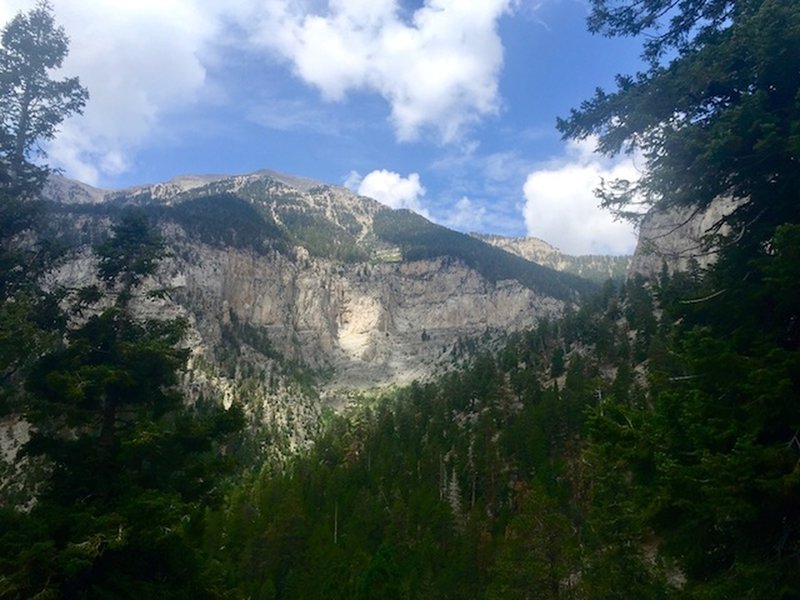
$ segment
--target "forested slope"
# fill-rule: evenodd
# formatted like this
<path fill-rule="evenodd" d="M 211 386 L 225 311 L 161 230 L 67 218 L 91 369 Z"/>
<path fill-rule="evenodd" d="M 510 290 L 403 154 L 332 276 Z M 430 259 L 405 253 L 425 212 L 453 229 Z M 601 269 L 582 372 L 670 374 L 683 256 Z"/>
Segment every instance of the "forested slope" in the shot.
<path fill-rule="evenodd" d="M 645 3 L 593 0 L 589 30 L 611 36 L 643 36 L 645 71 L 617 78 L 615 91 L 599 90 L 558 125 L 567 138 L 596 139 L 601 153 L 639 152 L 645 163 L 639 181 L 608 181 L 599 192 L 604 205 L 626 218 L 640 218 L 642 205 L 661 212 L 678 206 L 697 213 L 723 197 L 736 206 L 708 229 L 704 245 L 719 252 L 714 266 L 646 283 L 634 277 L 619 294 L 610 287 L 578 311 L 515 338 L 496 356 L 478 356 L 471 369 L 426 386 L 412 386 L 354 421 L 337 423 L 312 454 L 278 473 L 267 471 L 238 489 L 208 532 L 221 590 L 285 598 L 315 596 L 322 589 L 332 597 L 543 598 L 795 598 L 800 596 L 800 354 L 800 203 L 798 131 L 800 120 L 800 6 L 789 0 L 654 1 Z"/>
<path fill-rule="evenodd" d="M 0 507 L 0 598 L 604 598 L 790 599 L 800 597 L 800 219 L 800 6 L 793 0 L 593 1 L 590 30 L 609 35 L 645 35 L 646 72 L 618 78 L 616 91 L 598 93 L 558 125 L 569 138 L 597 137 L 601 152 L 638 151 L 646 164 L 641 180 L 608 182 L 601 193 L 605 205 L 635 218 L 639 206 L 701 210 L 719 198 L 730 198 L 736 207 L 709 230 L 705 242 L 719 257 L 708 269 L 608 284 L 580 305 L 512 336 L 497 353 L 476 351 L 464 369 L 357 402 L 346 414 L 331 417 L 317 444 L 291 460 L 254 465 L 241 443 L 242 411 L 182 396 L 179 384 L 187 353 L 181 345 L 186 321 L 142 316 L 131 307 L 171 291 L 142 287 L 164 254 L 164 241 L 142 212 L 125 212 L 95 247 L 96 285 L 48 290 L 41 281 L 59 258 L 58 246 L 33 242 L 29 232 L 42 220 L 41 191 L 47 169 L 30 162 L 39 141 L 51 138 L 62 119 L 81 110 L 87 95 L 76 79 L 52 82 L 48 74 L 62 63 L 68 42 L 46 3 L 14 18 L 4 31 L 0 65 L 4 84 L 21 74 L 12 58 L 36 58 L 24 75 L 41 84 L 35 97 L 6 89 L 1 99 L 12 107 L 0 141 L 0 408 L 24 416 L 29 426 L 17 468 L 34 470 L 40 481 L 35 502 Z M 396 241 L 405 251 L 440 252 L 434 230 L 421 228 Z M 462 238 L 458 250 L 498 277 L 522 264 L 506 259 L 485 263 Z M 300 218 L 293 239 L 311 239 L 317 228 Z M 218 244 L 233 240 L 201 227 L 196 233 Z M 194 227 L 197 213 L 176 211 L 175 218 Z M 249 246 L 245 225 L 230 234 Z M 12 121 L 35 108 L 34 121 Z M 571 278 L 556 277 L 549 282 L 559 288 Z"/>
<path fill-rule="evenodd" d="M 697 281 L 688 273 L 649 284 L 636 278 L 617 291 L 611 283 L 591 301 L 557 321 L 546 321 L 530 332 L 513 336 L 501 353 L 476 355 L 471 367 L 430 384 L 415 385 L 369 403 L 332 422 L 312 452 L 282 469 L 267 466 L 234 489 L 224 511 L 210 515 L 205 546 L 218 591 L 235 596 L 291 598 L 668 598 L 792 597 L 800 591 L 798 574 L 796 401 L 800 370 L 796 339 L 785 338 L 797 273 L 798 228 L 784 228 L 776 241 L 776 253 L 754 268 L 754 285 L 740 287 L 739 294 L 702 301 L 711 280 Z M 759 316 L 770 312 L 771 327 Z"/>

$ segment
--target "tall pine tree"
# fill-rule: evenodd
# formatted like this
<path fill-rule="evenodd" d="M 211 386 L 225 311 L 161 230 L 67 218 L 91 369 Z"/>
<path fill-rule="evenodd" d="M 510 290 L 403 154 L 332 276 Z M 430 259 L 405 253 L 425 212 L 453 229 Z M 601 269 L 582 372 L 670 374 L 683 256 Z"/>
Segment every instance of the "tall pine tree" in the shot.
<path fill-rule="evenodd" d="M 107 293 L 86 292 L 80 296 L 100 301 L 93 315 L 68 333 L 67 344 L 39 359 L 28 379 L 30 398 L 26 418 L 36 428 L 24 451 L 30 456 L 43 456 L 51 471 L 30 514 L 7 513 L 2 543 L 6 558 L 7 585 L 15 598 L 46 594 L 62 597 L 200 597 L 204 593 L 191 536 L 201 524 L 203 509 L 219 497 L 219 479 L 230 465 L 225 442 L 243 425 L 242 412 L 235 407 L 227 411 L 217 405 L 187 406 L 178 388 L 179 373 L 188 352 L 179 346 L 186 325 L 179 320 L 156 320 L 139 317 L 132 303 L 147 301 L 140 283 L 154 271 L 163 245 L 157 233 L 140 213 L 126 213 L 114 228 L 114 237 L 98 247 L 100 274 L 107 284 Z"/>

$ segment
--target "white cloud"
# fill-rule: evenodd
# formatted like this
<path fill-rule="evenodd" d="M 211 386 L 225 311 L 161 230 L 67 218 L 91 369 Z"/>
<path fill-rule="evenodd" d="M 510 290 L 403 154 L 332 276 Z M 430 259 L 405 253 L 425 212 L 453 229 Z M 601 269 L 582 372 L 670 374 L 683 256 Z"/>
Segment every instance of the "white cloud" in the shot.
<path fill-rule="evenodd" d="M 55 17 L 70 37 L 70 51 L 63 70 L 65 75 L 78 75 L 91 94 L 83 115 L 64 122 L 61 133 L 49 147 L 50 163 L 92 184 L 125 171 L 135 162 L 136 149 L 158 137 L 171 136 L 170 119 L 195 103 L 218 97 L 221 88 L 209 78 L 219 65 L 217 53 L 226 46 L 245 47 L 288 63 L 303 81 L 318 89 L 327 100 L 340 100 L 353 90 L 380 94 L 391 105 L 391 120 L 400 139 L 410 140 L 431 129 L 443 140 L 454 141 L 468 125 L 500 110 L 498 80 L 503 61 L 503 47 L 497 31 L 499 18 L 512 10 L 516 0 L 430 0 L 412 13 L 404 12 L 399 0 L 231 0 L 219 3 L 206 0 L 138 0 L 134 2 L 110 2 L 106 0 L 53 0 Z M 36 0 L 0 0 L 0 19 L 5 24 L 15 13 L 33 8 Z M 284 128 L 296 126 L 297 119 L 276 119 L 269 107 L 259 114 L 270 127 Z M 231 27 L 236 27 L 238 35 L 230 35 Z"/>
<path fill-rule="evenodd" d="M 343 179 L 343 186 L 355 193 L 358 193 L 359 187 L 362 181 L 363 181 L 363 177 L 356 170 L 351 170 Z"/>
<path fill-rule="evenodd" d="M 592 192 L 601 184 L 601 180 L 624 179 L 635 181 L 641 175 L 630 158 L 609 161 L 593 153 L 595 141 L 591 139 L 580 143 L 572 142 L 568 143 L 565 156 L 542 166 L 529 174 L 523 188 L 526 201 L 523 210 L 528 235 L 540 238 L 570 254 L 629 254 L 635 248 L 636 238 L 633 226 L 626 222 L 616 221 L 610 212 L 599 207 L 599 201 Z"/>
<path fill-rule="evenodd" d="M 429 219 L 431 218 L 427 210 L 422 205 L 421 200 L 427 190 L 422 186 L 418 173 L 412 173 L 407 177 L 403 177 L 398 173 L 385 170 L 374 170 L 362 178 L 358 185 L 357 193 L 374 199 L 394 209 L 405 208 L 413 211 Z M 356 172 L 351 172 L 346 183 L 354 184 L 358 176 Z"/>
<path fill-rule="evenodd" d="M 444 224 L 448 227 L 468 232 L 480 230 L 483 226 L 487 216 L 487 211 L 485 207 L 478 205 L 466 196 L 462 196 L 455 204 L 452 208 L 450 212 L 444 220 Z"/>
<path fill-rule="evenodd" d="M 134 2 L 109 2 L 105 0 L 53 0 L 56 23 L 64 27 L 70 39 L 69 53 L 62 70 L 64 75 L 77 75 L 91 94 L 82 116 L 73 117 L 64 123 L 57 138 L 48 148 L 49 162 L 90 183 L 96 182 L 106 175 L 115 175 L 128 169 L 137 146 L 152 137 L 163 125 L 166 116 L 199 100 L 207 83 L 207 63 L 211 46 L 221 29 L 224 16 L 237 14 L 245 4 L 227 3 L 224 10 L 201 0 L 138 0 Z M 29 10 L 36 3 L 32 0 L 0 0 L 0 18 L 5 22 L 18 12 Z"/>
<path fill-rule="evenodd" d="M 128 153 L 156 132 L 167 113 L 197 101 L 206 80 L 206 70 L 200 54 L 216 33 L 216 24 L 212 15 L 196 10 L 192 0 L 177 0 L 168 3 L 151 0 L 128 3 L 110 3 L 99 0 L 62 0 L 56 7 L 56 16 L 71 35 L 71 47 L 65 70 L 79 75 L 82 82 L 90 91 L 90 99 L 83 116 L 66 123 L 64 134 L 58 139 L 51 152 L 52 158 L 72 171 L 83 169 L 85 181 L 97 180 L 102 174 L 115 175 L 127 169 L 130 159 Z"/>
<path fill-rule="evenodd" d="M 428 0 L 407 20 L 403 20 L 398 0 L 328 0 L 324 16 L 311 13 L 306 5 L 286 0 L 268 0 L 256 36 L 257 42 L 275 52 L 290 63 L 299 78 L 318 89 L 327 100 L 342 100 L 349 91 L 364 90 L 378 93 L 391 104 L 391 120 L 400 141 L 416 139 L 424 129 L 434 129 L 445 143 L 456 139 L 467 125 L 499 110 L 498 78 L 503 61 L 503 47 L 497 31 L 498 19 L 513 8 L 514 0 Z"/>

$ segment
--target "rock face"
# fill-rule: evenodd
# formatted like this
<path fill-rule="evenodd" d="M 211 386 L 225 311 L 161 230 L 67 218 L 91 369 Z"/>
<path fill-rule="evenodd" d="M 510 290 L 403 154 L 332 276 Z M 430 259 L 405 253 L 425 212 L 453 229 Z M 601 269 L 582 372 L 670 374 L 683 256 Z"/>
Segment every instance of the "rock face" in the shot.
<path fill-rule="evenodd" d="M 653 209 L 645 216 L 640 228 L 639 238 L 629 272 L 641 274 L 646 277 L 656 276 L 665 266 L 669 272 L 685 271 L 695 266 L 702 269 L 714 263 L 717 257 L 717 250 L 704 239 L 707 235 L 712 234 L 724 217 L 732 212 L 737 206 L 731 200 L 719 199 L 711 204 L 705 211 L 699 211 L 689 207 L 676 207 L 666 211 L 657 211 Z M 723 227 L 716 233 L 725 234 L 728 230 Z"/>
<path fill-rule="evenodd" d="M 477 238 L 528 260 L 558 271 L 570 273 L 601 283 L 609 279 L 623 279 L 632 263 L 632 256 L 593 255 L 577 256 L 563 254 L 557 248 L 540 239 L 531 237 L 509 237 L 494 235 L 473 234 Z"/>
<path fill-rule="evenodd" d="M 510 237 L 495 235 L 473 234 L 476 237 L 486 242 L 514 253 L 530 261 L 545 265 L 562 271 L 566 263 L 561 253 L 558 249 L 544 241 L 533 237 Z M 559 265 L 562 269 L 558 269 Z"/>
<path fill-rule="evenodd" d="M 356 388 L 407 382 L 426 373 L 423 363 L 433 358 L 421 342 L 423 331 L 440 345 L 451 345 L 458 338 L 480 334 L 487 329 L 513 330 L 529 326 L 542 316 L 555 314 L 563 305 L 561 301 L 539 295 L 515 281 L 487 282 L 480 274 L 462 264 L 442 258 L 409 262 L 347 265 L 316 258 L 293 259 L 277 252 L 263 257 L 251 251 L 215 248 L 200 244 L 183 245 L 180 255 L 164 262 L 161 280 L 152 284 L 175 287 L 173 312 L 190 317 L 206 348 L 221 344 L 221 328 L 232 323 L 262 331 L 277 354 L 316 368 L 333 367 L 335 385 Z M 74 264 L 54 276 L 60 282 L 74 281 L 77 275 Z"/>
<path fill-rule="evenodd" d="M 318 429 L 323 402 L 316 391 L 335 402 L 350 390 L 406 383 L 455 364 L 460 343 L 468 338 L 528 327 L 544 316 L 554 316 L 575 294 L 569 291 L 557 298 L 531 284 L 543 277 L 556 278 L 560 291 L 577 282 L 512 256 L 514 272 L 530 270 L 532 275 L 516 279 L 493 275 L 492 266 L 508 255 L 464 235 L 447 232 L 470 251 L 452 255 L 424 244 L 426 237 L 393 227 L 394 211 L 340 188 L 269 172 L 235 177 L 181 177 L 165 183 L 109 193 L 62 179 L 51 182 L 48 191 L 53 201 L 49 235 L 70 240 L 73 248 L 65 261 L 48 276 L 47 285 L 77 287 L 94 282 L 95 261 L 90 245 L 107 235 L 116 212 L 133 203 L 157 221 L 169 245 L 169 257 L 162 261 L 158 276 L 144 287 L 172 287 L 171 299 L 138 302 L 142 314 L 184 317 L 189 323 L 190 362 L 185 384 L 190 396 L 217 396 L 225 402 L 242 401 L 259 424 L 284 442 L 287 452 L 305 443 Z M 377 215 L 392 238 L 375 229 Z M 492 260 L 481 259 L 484 247 Z M 407 259 L 412 250 L 421 259 Z"/>

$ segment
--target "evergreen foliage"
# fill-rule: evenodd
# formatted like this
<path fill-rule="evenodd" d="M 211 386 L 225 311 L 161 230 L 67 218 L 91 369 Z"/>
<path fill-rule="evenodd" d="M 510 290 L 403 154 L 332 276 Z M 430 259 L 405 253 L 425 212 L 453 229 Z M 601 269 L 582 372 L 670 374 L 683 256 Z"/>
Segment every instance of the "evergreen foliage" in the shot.
<path fill-rule="evenodd" d="M 647 162 L 643 177 L 636 183 L 625 181 L 609 182 L 602 194 L 603 204 L 631 217 L 637 201 L 660 208 L 686 206 L 702 210 L 719 197 L 735 200 L 737 208 L 723 220 L 731 227 L 727 237 L 751 253 L 773 236 L 775 228 L 784 222 L 797 223 L 800 188 L 800 6 L 793 0 L 693 0 L 677 3 L 667 0 L 633 2 L 626 0 L 593 0 L 590 29 L 608 35 L 645 35 L 644 56 L 650 61 L 648 70 L 633 76 L 617 76 L 617 90 L 609 94 L 601 89 L 557 125 L 566 137 L 584 139 L 591 135 L 599 135 L 599 149 L 606 154 L 635 150 L 643 154 Z"/>
<path fill-rule="evenodd" d="M 23 234 L 36 226 L 41 217 L 41 205 L 37 196 L 48 172 L 47 168 L 29 162 L 34 156 L 43 154 L 39 145 L 52 138 L 59 123 L 72 114 L 81 112 L 88 94 L 75 78 L 58 81 L 51 79 L 51 72 L 61 66 L 69 47 L 63 30 L 55 25 L 51 7 L 47 2 L 39 2 L 29 13 L 19 13 L 4 27 L 0 36 L 0 302 L 0 415 L 19 409 L 22 383 L 32 362 L 57 340 L 62 323 L 56 307 L 60 299 L 58 293 L 47 293 L 38 286 L 37 279 L 58 253 L 55 244 L 44 242 L 35 247 L 23 241 Z"/>
<path fill-rule="evenodd" d="M 798 595 L 797 560 L 800 535 L 797 509 L 800 499 L 797 477 L 798 385 L 797 297 L 798 197 L 800 102 L 800 4 L 786 0 L 698 0 L 683 3 L 594 0 L 590 28 L 611 35 L 653 34 L 644 44 L 650 69 L 633 77 L 619 77 L 615 93 L 598 92 L 558 125 L 566 136 L 583 138 L 597 133 L 601 150 L 612 155 L 622 149 L 642 151 L 648 161 L 645 175 L 637 184 L 619 182 L 604 191 L 604 204 L 628 211 L 636 194 L 659 211 L 674 205 L 703 209 L 718 198 L 733 198 L 737 207 L 711 230 L 707 243 L 721 245 L 720 259 L 705 277 L 682 276 L 661 281 L 662 335 L 654 339 L 653 312 L 641 291 L 629 290 L 630 318 L 641 323 L 639 332 L 650 338 L 647 401 L 635 407 L 620 401 L 609 406 L 612 411 L 596 417 L 593 437 L 600 462 L 621 461 L 633 485 L 618 480 L 613 487 L 627 489 L 629 512 L 658 537 L 663 555 L 681 564 L 690 594 L 699 597 L 794 597 Z"/>
<path fill-rule="evenodd" d="M 41 205 L 38 196 L 48 172 L 46 167 L 32 163 L 31 159 L 44 154 L 39 144 L 52 139 L 59 124 L 70 115 L 81 113 L 88 95 L 76 78 L 53 80 L 50 73 L 60 67 L 68 51 L 68 41 L 62 28 L 56 26 L 50 5 L 43 0 L 27 13 L 19 13 L 4 27 L 0 36 L 0 302 L 0 415 L 19 410 L 22 384 L 30 364 L 58 339 L 62 323 L 56 307 L 60 299 L 58 293 L 45 293 L 36 280 L 59 252 L 54 243 L 43 242 L 36 247 L 23 243 L 23 234 L 36 226 L 41 218 Z"/>
<path fill-rule="evenodd" d="M 521 597 L 533 589 L 544 597 L 578 597 L 579 581 L 569 577 L 580 567 L 581 547 L 576 533 L 581 519 L 560 482 L 577 467 L 584 408 L 595 403 L 596 367 L 574 354 L 561 392 L 548 375 L 549 355 L 562 342 L 548 321 L 535 331 L 515 336 L 500 356 L 479 355 L 468 370 L 450 374 L 435 384 L 414 384 L 344 418 L 336 418 L 308 456 L 299 458 L 284 469 L 266 469 L 231 493 L 224 511 L 210 515 L 205 547 L 217 575 L 218 593 L 233 596 L 362 598 L 423 598 Z"/>
<path fill-rule="evenodd" d="M 183 322 L 144 319 L 133 308 L 164 250 L 162 241 L 143 213 L 122 213 L 111 238 L 97 245 L 103 287 L 48 294 L 5 273 L 0 319 L 0 372 L 5 412 L 23 408 L 35 431 L 24 452 L 48 470 L 31 510 L 0 509 L 0 597 L 454 598 L 800 598 L 800 225 L 797 218 L 798 4 L 786 0 L 593 1 L 592 29 L 615 35 L 649 32 L 666 19 L 645 48 L 649 72 L 620 80 L 615 94 L 600 92 L 560 126 L 570 136 L 600 134 L 601 148 L 612 153 L 631 143 L 644 149 L 650 171 L 638 186 L 658 208 L 685 203 L 701 209 L 720 195 L 739 200 L 720 259 L 707 272 L 663 273 L 657 282 L 632 276 L 622 286 L 611 281 L 561 317 L 512 336 L 496 354 L 474 352 L 466 368 L 394 391 L 332 419 L 314 446 L 288 463 L 268 462 L 226 489 L 221 482 L 232 466 L 229 446 L 242 424 L 242 413 L 202 402 L 186 407 L 177 386 L 186 351 L 181 348 Z M 412 257 L 455 256 L 493 280 L 513 277 L 572 298 L 575 283 L 485 249 L 405 212 L 377 216 L 376 233 Z M 278 226 L 268 220 L 246 229 L 247 204 L 228 197 L 184 207 L 175 217 L 196 225 L 199 211 L 231 206 L 232 221 L 199 234 L 221 243 L 278 239 Z M 269 356 L 273 352 L 266 333 L 231 320 L 231 336 Z M 33 218 L 12 203 L 1 231 L 5 250 Z M 621 183 L 605 201 L 627 210 L 633 188 Z M 289 235 L 312 235 L 315 224 L 300 217 Z M 239 346 L 230 350 L 235 369 Z"/>
<path fill-rule="evenodd" d="M 348 263 L 364 261 L 368 258 L 366 251 L 359 246 L 354 235 L 323 215 L 318 215 L 302 210 L 290 210 L 281 211 L 281 219 L 291 238 L 295 243 L 304 247 L 314 256 L 327 258 Z"/>
<path fill-rule="evenodd" d="M 98 247 L 99 275 L 113 292 L 114 303 L 96 307 L 92 316 L 68 330 L 66 344 L 42 356 L 28 373 L 26 418 L 35 428 L 24 450 L 28 457 L 44 457 L 50 473 L 33 509 L 26 514 L 4 509 L 0 546 L 3 558 L 0 597 L 199 597 L 204 594 L 201 573 L 191 541 L 202 521 L 202 510 L 218 497 L 218 481 L 232 466 L 224 451 L 228 438 L 243 426 L 243 414 L 235 406 L 227 411 L 217 404 L 186 406 L 176 384 L 187 353 L 178 347 L 186 325 L 180 321 L 142 320 L 130 307 L 144 278 L 153 273 L 164 243 L 140 213 L 126 213 L 115 227 L 113 237 Z M 89 305 L 105 298 L 96 290 L 82 290 L 78 297 Z"/>
<path fill-rule="evenodd" d="M 224 193 L 198 197 L 183 201 L 163 209 L 151 208 L 160 218 L 178 223 L 189 236 L 202 242 L 217 247 L 249 249 L 264 255 L 271 249 L 286 251 L 286 235 L 270 216 L 259 210 L 249 202 L 235 195 Z"/>
<path fill-rule="evenodd" d="M 18 14 L 3 28 L 0 51 L 0 190 L 9 196 L 30 199 L 40 190 L 48 171 L 46 167 L 35 165 L 29 161 L 32 153 L 40 156 L 44 154 L 40 144 L 53 138 L 59 123 L 72 114 L 81 112 L 89 95 L 76 78 L 57 80 L 50 78 L 50 72 L 60 68 L 68 51 L 68 40 L 63 29 L 56 26 L 51 7 L 46 0 L 41 0 L 30 12 Z"/>
<path fill-rule="evenodd" d="M 693 301 L 709 283 L 702 279 L 690 285 L 685 275 L 663 276 L 659 286 L 635 280 L 620 288 L 610 285 L 562 319 L 542 322 L 535 330 L 513 335 L 499 354 L 477 356 L 470 367 L 428 384 L 414 384 L 334 422 L 310 453 L 281 470 L 266 468 L 231 495 L 223 512 L 212 514 L 205 546 L 221 594 L 236 596 L 264 593 L 276 598 L 325 597 L 488 598 L 500 597 L 607 598 L 791 598 L 798 594 L 798 536 L 797 425 L 798 357 L 793 325 L 796 262 L 792 262 L 796 227 L 781 228 L 772 257 L 757 266 L 753 286 L 742 288 L 732 305 L 746 304 L 752 312 L 746 320 Z M 773 304 L 787 307 L 774 327 L 764 327 L 758 315 Z"/>

